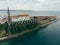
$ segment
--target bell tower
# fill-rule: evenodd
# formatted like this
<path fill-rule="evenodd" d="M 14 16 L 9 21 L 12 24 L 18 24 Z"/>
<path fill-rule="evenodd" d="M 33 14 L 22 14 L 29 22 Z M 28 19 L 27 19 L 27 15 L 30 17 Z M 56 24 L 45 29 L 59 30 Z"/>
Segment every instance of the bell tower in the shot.
<path fill-rule="evenodd" d="M 11 20 L 9 8 L 8 8 L 7 12 L 8 18 L 8 34 L 11 34 L 11 25 L 10 27 L 11 23 Z"/>

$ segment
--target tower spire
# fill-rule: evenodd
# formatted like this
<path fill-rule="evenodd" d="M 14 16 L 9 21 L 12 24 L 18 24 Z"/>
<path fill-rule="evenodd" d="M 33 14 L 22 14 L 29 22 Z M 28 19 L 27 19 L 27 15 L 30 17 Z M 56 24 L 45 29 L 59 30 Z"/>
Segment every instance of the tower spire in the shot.
<path fill-rule="evenodd" d="M 7 12 L 8 14 L 8 22 L 12 21 L 11 20 L 10 15 L 9 7 L 7 11 L 9 12 Z"/>
<path fill-rule="evenodd" d="M 7 11 L 8 19 L 8 34 L 11 34 L 10 25 L 11 21 L 10 14 L 9 7 Z"/>

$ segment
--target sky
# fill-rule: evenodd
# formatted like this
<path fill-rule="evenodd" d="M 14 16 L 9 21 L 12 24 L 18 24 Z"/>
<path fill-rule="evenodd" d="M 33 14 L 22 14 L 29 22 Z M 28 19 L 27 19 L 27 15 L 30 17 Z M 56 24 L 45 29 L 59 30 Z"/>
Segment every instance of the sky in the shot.
<path fill-rule="evenodd" d="M 9 6 L 10 10 L 30 10 L 43 11 L 52 11 L 50 10 L 55 11 L 60 11 L 60 0 L 0 0 L 0 10 L 2 10 L 3 8 L 3 10 L 8 8 Z"/>

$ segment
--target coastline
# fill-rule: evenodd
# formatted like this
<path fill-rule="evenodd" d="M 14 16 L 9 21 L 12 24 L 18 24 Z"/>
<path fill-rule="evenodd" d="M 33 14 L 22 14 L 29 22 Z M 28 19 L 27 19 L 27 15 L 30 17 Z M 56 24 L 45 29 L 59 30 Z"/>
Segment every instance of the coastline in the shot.
<path fill-rule="evenodd" d="M 38 31 L 36 30 L 47 26 L 48 26 L 48 25 L 53 23 L 57 21 L 58 20 L 54 20 L 54 21 L 47 23 L 43 25 L 39 25 L 39 26 L 30 30 L 27 30 L 20 33 L 9 35 L 5 37 L 0 38 L 0 42 L 1 41 L 13 38 L 18 37 L 26 33 L 34 31 Z"/>

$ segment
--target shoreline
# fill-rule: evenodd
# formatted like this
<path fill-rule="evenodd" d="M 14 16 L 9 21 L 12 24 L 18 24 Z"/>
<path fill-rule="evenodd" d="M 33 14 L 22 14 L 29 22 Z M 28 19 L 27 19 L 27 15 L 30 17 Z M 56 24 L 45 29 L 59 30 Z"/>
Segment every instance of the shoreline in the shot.
<path fill-rule="evenodd" d="M 5 37 L 0 38 L 0 42 L 1 41 L 13 38 L 18 37 L 25 34 L 26 33 L 34 31 L 38 31 L 36 30 L 47 26 L 57 21 L 58 20 L 54 20 L 54 21 L 47 23 L 43 25 L 40 25 L 30 30 L 27 30 L 20 33 L 14 34 L 11 35 L 11 34 Z"/>

